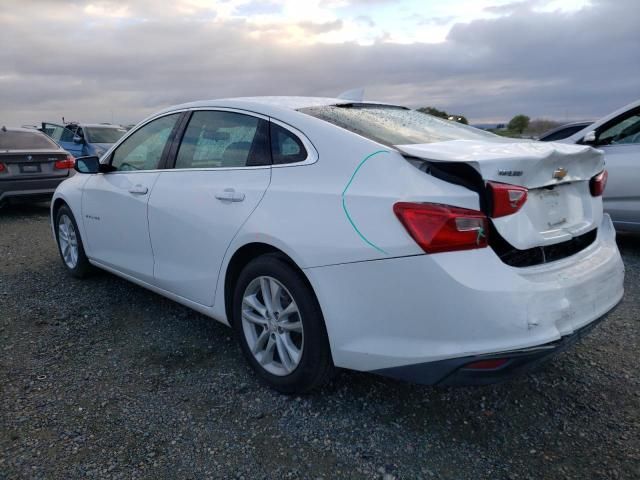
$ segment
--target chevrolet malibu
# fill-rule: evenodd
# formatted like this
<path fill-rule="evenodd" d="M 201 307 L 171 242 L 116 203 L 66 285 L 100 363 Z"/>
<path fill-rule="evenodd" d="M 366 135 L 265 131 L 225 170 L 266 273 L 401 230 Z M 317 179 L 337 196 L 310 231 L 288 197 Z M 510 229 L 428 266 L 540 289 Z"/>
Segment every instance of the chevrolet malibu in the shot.
<path fill-rule="evenodd" d="M 365 371 L 425 384 L 479 384 L 500 381 L 538 364 L 552 353 L 563 350 L 602 319 L 623 298 L 623 268 L 610 218 L 602 212 L 602 195 L 607 176 L 601 151 L 585 146 L 510 140 L 398 106 L 324 98 L 269 97 L 203 101 L 169 108 L 142 121 L 102 156 L 76 159 L 77 174 L 59 186 L 50 207 L 53 231 L 65 269 L 78 278 L 97 266 L 231 326 L 252 369 L 268 384 L 285 393 L 302 392 L 324 384 L 338 367 Z"/>

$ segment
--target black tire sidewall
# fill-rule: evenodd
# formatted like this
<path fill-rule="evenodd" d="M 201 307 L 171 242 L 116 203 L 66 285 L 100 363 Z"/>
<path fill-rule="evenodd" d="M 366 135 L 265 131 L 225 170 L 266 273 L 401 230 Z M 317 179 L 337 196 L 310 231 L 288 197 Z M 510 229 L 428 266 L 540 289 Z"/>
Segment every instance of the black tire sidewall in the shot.
<path fill-rule="evenodd" d="M 322 379 L 324 372 L 332 367 L 331 357 L 324 320 L 316 297 L 303 276 L 285 261 L 276 255 L 264 255 L 250 262 L 241 273 L 235 286 L 233 301 L 233 326 L 243 352 L 252 367 L 263 380 L 271 386 L 284 393 L 301 393 L 315 387 Z M 304 346 L 301 361 L 291 374 L 284 376 L 274 375 L 264 369 L 253 356 L 246 341 L 241 318 L 242 299 L 245 291 L 250 282 L 260 276 L 269 276 L 274 278 L 284 285 L 294 299 L 299 309 L 304 332 Z"/>
<path fill-rule="evenodd" d="M 76 277 L 81 278 L 86 275 L 90 268 L 90 264 L 86 256 L 82 240 L 78 226 L 74 216 L 68 206 L 64 205 L 58 211 L 55 218 L 55 234 L 57 246 L 62 262 L 67 271 Z M 78 243 L 78 261 L 73 269 L 68 266 L 64 260 L 64 257 L 60 247 L 59 236 L 59 226 L 60 220 L 63 215 L 69 217 L 73 225 Z"/>

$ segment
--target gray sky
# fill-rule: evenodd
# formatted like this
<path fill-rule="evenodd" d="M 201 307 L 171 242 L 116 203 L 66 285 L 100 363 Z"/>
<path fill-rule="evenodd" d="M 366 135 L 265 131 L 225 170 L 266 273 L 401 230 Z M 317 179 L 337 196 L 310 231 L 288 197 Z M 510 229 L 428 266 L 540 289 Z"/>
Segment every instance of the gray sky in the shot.
<path fill-rule="evenodd" d="M 13 126 L 45 120 L 112 121 L 132 124 L 156 110 L 172 104 L 199 99 L 261 95 L 308 95 L 331 96 L 352 88 L 366 87 L 365 98 L 415 106 L 431 106 L 466 115 L 473 122 L 503 121 L 518 113 L 561 120 L 596 118 L 640 97 L 640 0 L 542 0 L 522 1 L 486 0 L 408 1 L 366 0 L 176 0 L 170 3 L 144 0 L 126 2 L 70 0 L 2 0 L 0 8 L 0 123 Z"/>

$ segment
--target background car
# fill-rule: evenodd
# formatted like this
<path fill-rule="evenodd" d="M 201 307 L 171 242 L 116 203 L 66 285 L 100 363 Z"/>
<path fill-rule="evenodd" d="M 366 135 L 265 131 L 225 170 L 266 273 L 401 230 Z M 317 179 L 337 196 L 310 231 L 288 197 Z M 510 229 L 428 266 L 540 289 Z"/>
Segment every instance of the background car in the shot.
<path fill-rule="evenodd" d="M 49 200 L 58 185 L 64 180 L 68 178 L 74 165 L 74 158 L 47 136 L 37 130 L 26 128 L 11 128 L 1 127 L 0 132 L 0 204 L 16 199 L 27 200 Z"/>
<path fill-rule="evenodd" d="M 602 214 L 603 155 L 591 147 L 513 140 L 398 106 L 320 98 L 268 97 L 198 102 L 169 108 L 141 122 L 103 156 L 78 158 L 76 168 L 80 173 L 58 187 L 50 210 L 62 263 L 71 274 L 82 278 L 96 265 L 232 326 L 249 365 L 271 386 L 288 393 L 305 391 L 323 384 L 337 366 L 429 384 L 488 383 L 504 379 L 578 339 L 622 299 L 624 270 L 609 217 Z"/>
<path fill-rule="evenodd" d="M 574 122 L 565 124 L 554 128 L 542 134 L 538 140 L 541 141 L 557 141 L 568 137 L 582 130 L 593 123 L 592 121 L 583 121 L 579 122 Z"/>
<path fill-rule="evenodd" d="M 605 211 L 610 214 L 616 228 L 622 230 L 640 232 L 640 100 L 629 104 L 575 133 L 559 142 L 590 145 L 604 152 L 608 178 L 607 187 L 603 198 Z"/>
<path fill-rule="evenodd" d="M 119 125 L 103 124 L 86 124 L 68 123 L 63 125 L 45 122 L 43 122 L 41 130 L 52 138 L 66 150 L 76 157 L 94 155 L 99 157 L 104 153 L 118 140 L 125 134 L 127 130 Z"/>

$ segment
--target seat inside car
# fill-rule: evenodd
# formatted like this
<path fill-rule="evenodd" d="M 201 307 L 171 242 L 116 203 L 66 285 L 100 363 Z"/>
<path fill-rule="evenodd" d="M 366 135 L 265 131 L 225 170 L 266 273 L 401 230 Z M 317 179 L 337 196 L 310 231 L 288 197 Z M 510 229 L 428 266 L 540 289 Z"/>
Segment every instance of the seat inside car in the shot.
<path fill-rule="evenodd" d="M 230 144 L 224 151 L 222 155 L 222 166 L 227 167 L 241 167 L 247 165 L 247 160 L 251 147 L 251 142 L 241 141 L 243 142 L 235 142 Z"/>

